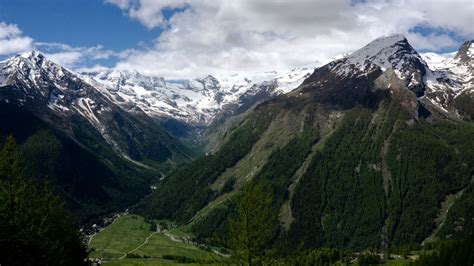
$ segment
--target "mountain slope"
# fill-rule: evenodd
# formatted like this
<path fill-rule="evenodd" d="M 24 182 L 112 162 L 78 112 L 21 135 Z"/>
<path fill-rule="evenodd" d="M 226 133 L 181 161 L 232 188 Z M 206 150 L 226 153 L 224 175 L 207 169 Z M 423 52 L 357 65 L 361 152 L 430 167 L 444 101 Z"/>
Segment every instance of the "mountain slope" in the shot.
<path fill-rule="evenodd" d="M 348 56 L 316 69 L 297 89 L 260 104 L 225 136 L 221 148 L 211 155 L 201 158 L 166 178 L 154 193 L 141 204 L 139 211 L 150 216 L 176 219 L 183 223 L 190 223 L 199 239 L 211 238 L 215 231 L 225 235 L 227 218 L 233 210 L 230 200 L 245 183 L 254 182 L 265 184 L 272 189 L 275 209 L 279 213 L 284 230 L 280 232 L 277 242 L 295 247 L 335 246 L 357 248 L 395 246 L 410 243 L 420 243 L 441 225 L 439 237 L 445 238 L 453 233 L 452 217 L 461 217 L 463 221 L 471 221 L 472 215 L 463 210 L 471 206 L 464 197 L 471 197 L 467 192 L 455 203 L 454 212 L 449 212 L 444 223 L 436 223 L 441 206 L 447 196 L 460 191 L 471 191 L 474 172 L 473 142 L 471 138 L 474 128 L 467 114 L 461 112 L 460 107 L 454 105 L 452 111 L 444 112 L 442 105 L 425 103 L 437 100 L 430 77 L 435 74 L 402 35 L 381 37 Z M 175 191 L 191 191 L 200 200 L 177 200 L 176 193 L 168 193 L 171 189 Z M 220 164 L 217 171 L 209 166 L 216 165 L 223 154 L 234 159 L 225 164 Z M 473 232 L 472 224 L 466 222 L 459 231 L 469 234 Z M 244 141 L 238 136 L 253 136 Z M 228 147 L 246 147 L 235 151 Z M 468 83 L 466 89 L 473 89 Z"/>

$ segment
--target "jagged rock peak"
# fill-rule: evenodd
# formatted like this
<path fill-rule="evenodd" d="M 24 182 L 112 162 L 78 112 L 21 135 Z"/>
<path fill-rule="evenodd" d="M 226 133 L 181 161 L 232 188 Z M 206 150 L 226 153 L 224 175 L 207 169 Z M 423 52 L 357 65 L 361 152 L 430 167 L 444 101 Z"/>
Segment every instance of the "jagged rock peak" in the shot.
<path fill-rule="evenodd" d="M 463 63 L 472 62 L 474 57 L 474 40 L 470 40 L 463 43 L 460 48 L 456 54 L 455 59 L 456 59 Z"/>
<path fill-rule="evenodd" d="M 211 75 L 208 75 L 202 79 L 198 79 L 198 81 L 204 85 L 205 89 L 210 89 L 217 90 L 221 88 L 220 83 L 215 77 Z"/>
<path fill-rule="evenodd" d="M 22 68 L 28 67 L 36 69 L 45 68 L 57 68 L 55 69 L 63 68 L 58 64 L 47 59 L 42 53 L 38 51 L 33 50 L 26 52 L 11 57 L 5 61 L 6 65 L 11 67 Z"/>
<path fill-rule="evenodd" d="M 28 66 L 33 67 L 31 66 L 36 65 L 38 67 L 40 67 L 46 63 L 48 64 L 52 64 L 54 63 L 46 59 L 44 55 L 40 52 L 33 50 L 34 51 L 30 51 L 15 55 L 15 56 L 11 57 L 5 61 L 6 65 L 14 66 L 12 65 L 19 66 L 21 61 L 22 62 Z"/>

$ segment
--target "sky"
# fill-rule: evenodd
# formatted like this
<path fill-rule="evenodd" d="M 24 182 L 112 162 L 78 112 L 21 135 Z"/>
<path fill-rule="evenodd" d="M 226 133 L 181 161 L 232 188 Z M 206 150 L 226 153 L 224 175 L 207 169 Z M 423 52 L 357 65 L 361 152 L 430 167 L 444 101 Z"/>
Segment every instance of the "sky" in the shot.
<path fill-rule="evenodd" d="M 193 78 L 211 74 L 254 73 L 277 70 L 285 70 L 317 61 L 326 61 L 336 55 L 356 50 L 376 38 L 388 34 L 404 34 L 417 51 L 444 53 L 455 51 L 465 40 L 474 39 L 474 0 L 0 0 L 0 60 L 31 49 L 39 50 L 49 59 L 76 71 L 95 71 L 111 68 L 136 70 L 145 74 L 170 78 Z"/>

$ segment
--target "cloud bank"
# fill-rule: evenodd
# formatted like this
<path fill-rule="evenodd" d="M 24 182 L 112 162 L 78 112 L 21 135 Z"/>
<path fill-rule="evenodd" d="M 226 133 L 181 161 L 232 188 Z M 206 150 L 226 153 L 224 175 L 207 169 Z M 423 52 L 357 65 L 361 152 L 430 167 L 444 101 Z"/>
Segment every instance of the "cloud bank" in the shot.
<path fill-rule="evenodd" d="M 83 64 L 92 62 L 96 60 L 108 59 L 111 58 L 124 59 L 130 54 L 131 50 L 126 50 L 119 52 L 115 52 L 111 50 L 107 49 L 101 45 L 98 45 L 90 47 L 73 47 L 69 45 L 60 43 L 34 42 L 34 48 L 44 53 L 47 58 L 57 63 L 69 68 L 76 69 L 82 68 Z"/>
<path fill-rule="evenodd" d="M 432 0 L 374 0 L 360 1 L 338 0 L 325 1 L 303 0 L 243 0 L 235 1 L 213 0 L 105 0 L 109 4 L 113 4 L 120 8 L 127 16 L 140 22 L 148 28 L 160 27 L 164 30 L 156 40 L 151 50 L 135 51 L 117 64 L 118 68 L 134 69 L 149 74 L 176 78 L 202 75 L 219 72 L 230 73 L 253 72 L 284 69 L 318 60 L 324 61 L 335 55 L 352 51 L 382 35 L 397 33 L 404 33 L 415 48 L 434 51 L 456 47 L 461 39 L 474 38 L 474 0 Z M 165 9 L 181 9 L 166 20 L 163 13 Z"/>
<path fill-rule="evenodd" d="M 48 58 L 67 67 L 80 71 L 94 71 L 105 69 L 100 64 L 102 59 L 116 62 L 115 68 L 136 70 L 145 74 L 170 78 L 188 78 L 204 76 L 208 74 L 223 75 L 238 73 L 243 75 L 274 70 L 285 70 L 317 61 L 326 62 L 334 56 L 353 51 L 384 34 L 403 33 L 417 50 L 446 52 L 457 49 L 462 41 L 474 38 L 474 1 L 468 0 L 261 0 L 103 0 L 105 5 L 122 10 L 124 15 L 139 22 L 148 29 L 161 29 L 150 47 L 137 46 L 123 51 L 112 51 L 100 45 L 89 47 L 74 47 L 61 43 L 48 43 L 36 41 L 24 35 L 17 25 L 0 22 L 0 55 L 9 55 L 27 50 L 36 49 L 45 53 Z"/>

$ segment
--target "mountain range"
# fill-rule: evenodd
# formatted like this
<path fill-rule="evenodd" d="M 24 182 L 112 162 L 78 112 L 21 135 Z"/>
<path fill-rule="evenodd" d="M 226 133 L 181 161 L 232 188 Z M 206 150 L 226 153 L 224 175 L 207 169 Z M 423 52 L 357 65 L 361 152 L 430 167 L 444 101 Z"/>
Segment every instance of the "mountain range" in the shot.
<path fill-rule="evenodd" d="M 262 183 L 272 191 L 274 209 L 282 226 L 274 238 L 277 244 L 308 247 L 325 246 L 360 248 L 421 242 L 429 238 L 450 238 L 474 231 L 472 209 L 474 166 L 474 128 L 473 41 L 466 41 L 455 55 L 443 55 L 417 52 L 402 35 L 391 35 L 376 39 L 361 49 L 327 63 L 317 62 L 282 73 L 272 71 L 251 77 L 243 77 L 237 74 L 227 77 L 209 76 L 182 80 L 170 80 L 160 77 L 150 77 L 134 71 L 116 69 L 94 73 L 76 73 L 50 61 L 38 52 L 20 54 L 0 63 L 0 106 L 2 121 L 1 138 L 13 133 L 19 143 L 26 162 L 28 175 L 50 178 L 68 203 L 84 220 L 134 203 L 150 192 L 133 210 L 151 218 L 165 218 L 188 224 L 199 240 L 212 242 L 214 233 L 227 234 L 227 217 L 236 211 L 231 201 L 248 182 Z M 204 156 L 188 143 L 191 137 L 206 142 Z M 152 192 L 150 184 L 158 184 Z"/>
<path fill-rule="evenodd" d="M 151 117 L 162 118 L 173 118 L 197 126 L 207 126 L 215 116 L 225 109 L 229 109 L 236 105 L 244 105 L 248 99 L 263 94 L 260 98 L 267 99 L 275 95 L 286 93 L 300 84 L 312 71 L 316 65 L 316 64 L 293 69 L 284 74 L 273 71 L 250 77 L 243 77 L 236 74 L 226 77 L 217 78 L 211 75 L 201 78 L 182 80 L 166 80 L 161 77 L 149 77 L 135 71 L 121 70 L 112 70 L 95 73 L 86 73 L 86 79 L 90 84 L 100 88 L 106 94 L 125 109 L 129 109 L 131 106 L 140 108 Z"/>

